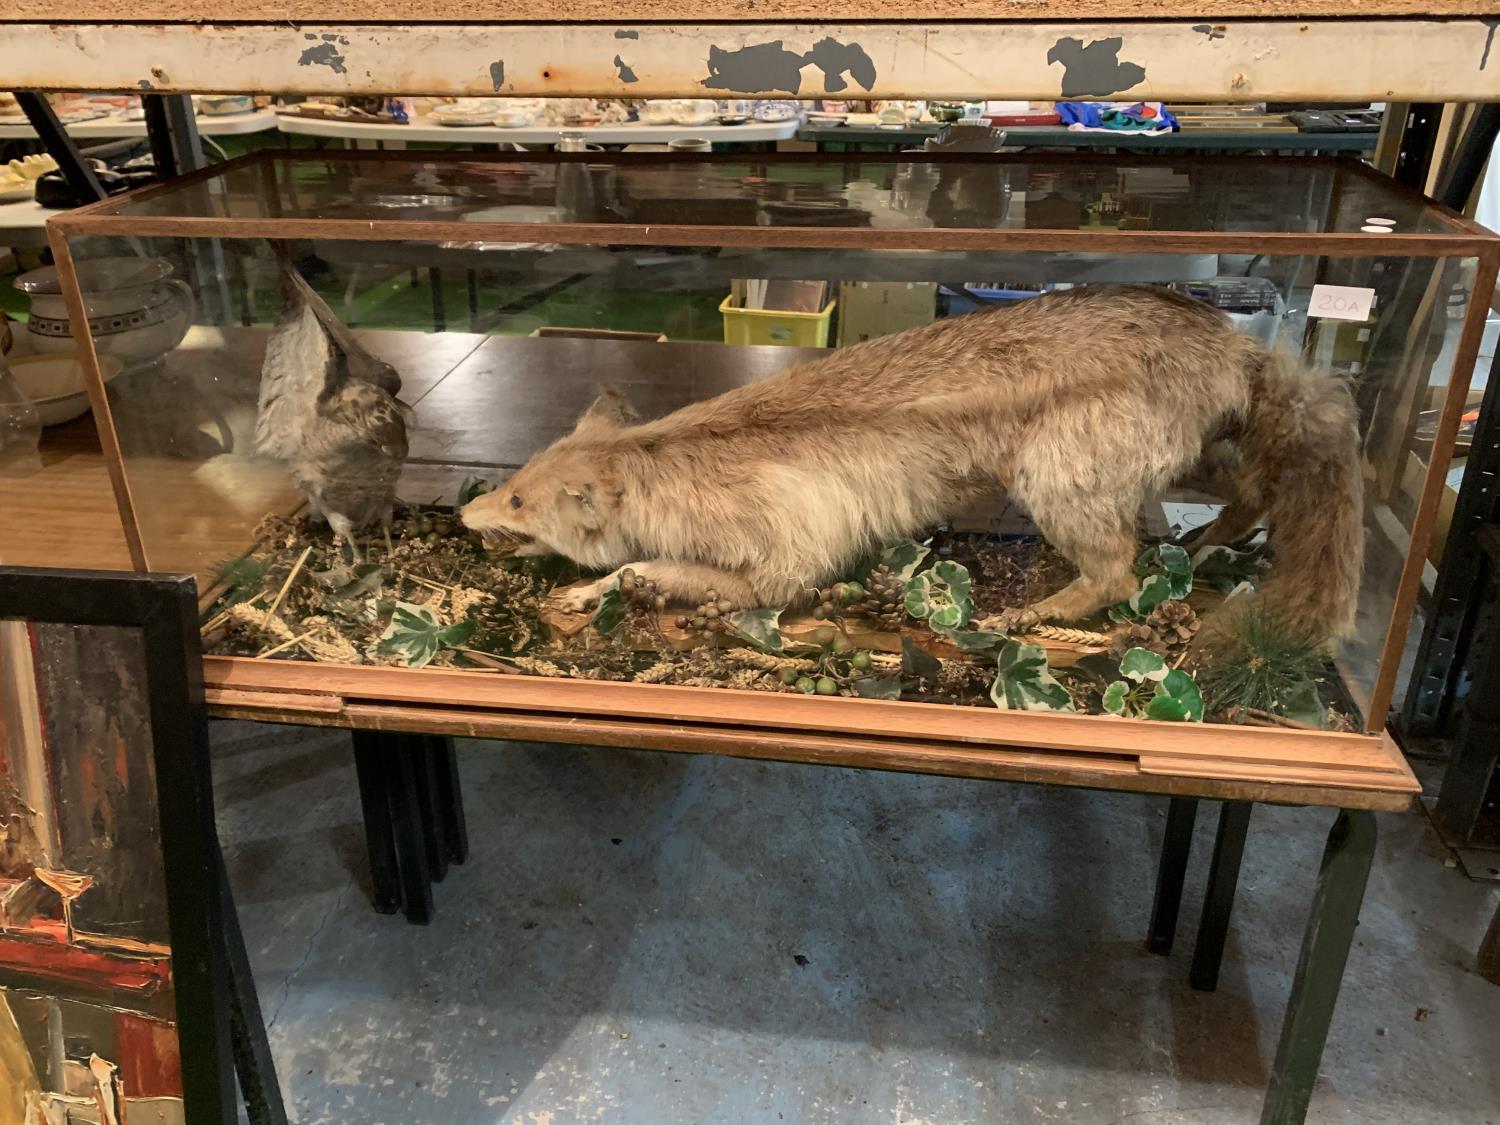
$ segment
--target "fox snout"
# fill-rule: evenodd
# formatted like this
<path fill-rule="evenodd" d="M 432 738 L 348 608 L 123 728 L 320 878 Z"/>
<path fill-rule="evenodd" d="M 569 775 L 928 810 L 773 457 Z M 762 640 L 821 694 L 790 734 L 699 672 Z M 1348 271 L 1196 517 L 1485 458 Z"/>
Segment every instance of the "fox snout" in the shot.
<path fill-rule="evenodd" d="M 462 508 L 459 513 L 460 519 L 465 526 L 479 533 L 486 550 L 503 555 L 511 555 L 535 540 L 531 535 L 510 524 L 503 516 L 505 509 L 496 502 L 496 493 L 490 493 L 476 498 Z"/>

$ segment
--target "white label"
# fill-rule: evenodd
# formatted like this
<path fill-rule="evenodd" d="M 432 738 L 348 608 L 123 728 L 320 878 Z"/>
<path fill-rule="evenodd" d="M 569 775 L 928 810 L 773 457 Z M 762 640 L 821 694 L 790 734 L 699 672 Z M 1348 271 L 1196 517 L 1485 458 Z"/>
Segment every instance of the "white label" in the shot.
<path fill-rule="evenodd" d="M 1309 317 L 1338 319 L 1354 321 L 1366 321 L 1369 317 L 1375 294 L 1372 288 L 1318 284 L 1313 286 L 1308 313 Z"/>

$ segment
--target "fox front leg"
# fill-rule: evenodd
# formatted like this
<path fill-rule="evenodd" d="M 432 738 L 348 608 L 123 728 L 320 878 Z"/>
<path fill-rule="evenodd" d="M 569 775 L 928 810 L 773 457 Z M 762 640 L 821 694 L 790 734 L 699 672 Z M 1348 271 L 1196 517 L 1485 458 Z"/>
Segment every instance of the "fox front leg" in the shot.
<path fill-rule="evenodd" d="M 618 581 L 623 570 L 631 570 L 635 575 L 656 583 L 658 592 L 674 602 L 694 604 L 702 602 L 710 591 L 729 601 L 737 608 L 752 608 L 761 604 L 751 583 L 740 574 L 710 565 L 674 562 L 666 560 L 648 560 L 629 564 L 596 581 L 576 587 L 559 596 L 557 605 L 568 612 L 581 612 L 594 606 L 605 591 Z"/>

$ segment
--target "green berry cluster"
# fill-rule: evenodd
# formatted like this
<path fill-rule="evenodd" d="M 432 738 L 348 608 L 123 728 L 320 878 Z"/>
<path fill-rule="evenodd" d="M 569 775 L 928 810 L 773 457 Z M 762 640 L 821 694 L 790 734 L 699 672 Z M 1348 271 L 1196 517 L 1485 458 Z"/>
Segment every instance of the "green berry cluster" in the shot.
<path fill-rule="evenodd" d="M 835 583 L 831 588 L 819 589 L 812 613 L 813 617 L 819 620 L 832 619 L 842 615 L 845 610 L 856 605 L 865 597 L 866 592 L 864 586 L 857 581 Z"/>
<path fill-rule="evenodd" d="M 840 695 L 851 696 L 857 694 L 852 686 L 852 682 L 868 675 L 873 667 L 873 657 L 869 651 L 855 650 L 846 636 L 838 634 L 823 642 L 824 650 L 813 669 L 806 670 L 790 665 L 782 667 L 777 674 L 782 684 L 804 694 L 814 694 L 828 696 Z"/>
<path fill-rule="evenodd" d="M 448 516 L 420 513 L 396 524 L 397 535 L 404 541 L 420 541 L 430 545 L 435 545 L 441 540 L 454 532 L 454 523 Z M 477 533 L 471 533 L 476 540 Z"/>

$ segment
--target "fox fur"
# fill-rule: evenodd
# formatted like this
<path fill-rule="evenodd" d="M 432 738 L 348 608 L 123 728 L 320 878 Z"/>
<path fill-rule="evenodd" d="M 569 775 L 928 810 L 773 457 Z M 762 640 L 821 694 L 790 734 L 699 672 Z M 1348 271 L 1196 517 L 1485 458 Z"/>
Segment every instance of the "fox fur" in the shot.
<path fill-rule="evenodd" d="M 1230 470 L 1235 495 L 1203 541 L 1230 541 L 1267 519 L 1276 563 L 1254 601 L 1314 645 L 1348 632 L 1354 621 L 1363 550 L 1361 482 L 1354 402 L 1340 381 L 1266 350 L 1211 307 L 1166 290 L 1142 286 L 1063 291 L 869 340 L 650 421 L 636 422 L 619 396 L 607 391 L 581 418 L 574 431 L 533 458 L 504 485 L 464 506 L 461 518 L 490 542 L 522 554 L 560 553 L 589 568 L 613 571 L 628 565 L 675 601 L 700 602 L 710 588 L 739 608 L 789 604 L 830 581 L 871 549 L 927 530 L 987 494 L 1004 491 L 1027 507 L 1042 533 L 1080 571 L 1073 583 L 1036 604 L 980 624 L 1009 631 L 1041 621 L 1079 619 L 1134 593 L 1135 519 L 1144 499 L 1188 474 L 1205 456 Z M 586 609 L 614 577 L 572 590 L 569 607 Z"/>

